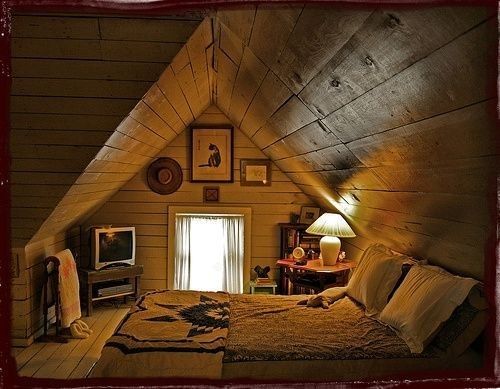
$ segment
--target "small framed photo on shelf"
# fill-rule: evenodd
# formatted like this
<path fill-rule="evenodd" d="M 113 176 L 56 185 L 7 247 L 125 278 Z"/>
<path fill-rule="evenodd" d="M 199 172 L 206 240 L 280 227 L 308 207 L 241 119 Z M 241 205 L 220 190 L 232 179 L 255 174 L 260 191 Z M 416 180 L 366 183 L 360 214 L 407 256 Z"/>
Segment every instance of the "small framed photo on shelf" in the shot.
<path fill-rule="evenodd" d="M 233 182 L 233 127 L 224 128 L 192 127 L 191 130 L 191 182 Z"/>
<path fill-rule="evenodd" d="M 240 164 L 240 186 L 271 186 L 271 169 L 272 171 L 271 161 L 267 159 L 241 159 Z"/>
<path fill-rule="evenodd" d="M 205 186 L 207 187 L 203 187 L 203 201 L 206 202 L 218 202 L 219 200 L 219 187 L 211 187 Z"/>
<path fill-rule="evenodd" d="M 306 206 L 301 208 L 300 221 L 301 224 L 311 224 L 319 217 L 320 209 L 319 207 L 308 207 Z"/>

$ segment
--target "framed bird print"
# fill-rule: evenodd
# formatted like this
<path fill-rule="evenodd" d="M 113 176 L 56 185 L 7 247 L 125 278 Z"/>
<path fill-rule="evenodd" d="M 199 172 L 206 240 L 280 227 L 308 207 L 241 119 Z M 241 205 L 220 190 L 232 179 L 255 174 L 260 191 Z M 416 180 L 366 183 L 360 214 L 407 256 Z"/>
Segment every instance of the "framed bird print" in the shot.
<path fill-rule="evenodd" d="M 233 182 L 233 127 L 227 127 L 223 128 L 217 127 L 191 127 L 191 182 Z"/>

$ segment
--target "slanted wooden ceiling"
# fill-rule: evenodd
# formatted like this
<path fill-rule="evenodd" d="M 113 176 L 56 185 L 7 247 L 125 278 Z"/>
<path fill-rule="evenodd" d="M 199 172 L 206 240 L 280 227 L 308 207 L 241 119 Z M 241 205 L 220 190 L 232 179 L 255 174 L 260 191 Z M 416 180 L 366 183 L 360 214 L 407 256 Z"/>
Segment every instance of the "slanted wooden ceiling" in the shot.
<path fill-rule="evenodd" d="M 487 199 L 492 192 L 491 179 L 496 173 L 495 129 L 489 110 L 495 106 L 495 89 L 487 87 L 493 73 L 488 74 L 496 42 L 494 10 L 478 7 L 365 8 L 261 5 L 222 10 L 204 20 L 160 77 L 123 121 L 42 226 L 33 239 L 42 238 L 76 223 L 111 196 L 209 105 L 212 101 L 307 194 L 325 209 L 343 212 L 359 236 L 351 244 L 361 250 L 373 240 L 385 242 L 395 249 L 429 258 L 454 270 L 482 278 L 484 262 L 484 245 L 490 223 Z M 99 188 L 99 196 L 88 194 L 92 187 Z"/>

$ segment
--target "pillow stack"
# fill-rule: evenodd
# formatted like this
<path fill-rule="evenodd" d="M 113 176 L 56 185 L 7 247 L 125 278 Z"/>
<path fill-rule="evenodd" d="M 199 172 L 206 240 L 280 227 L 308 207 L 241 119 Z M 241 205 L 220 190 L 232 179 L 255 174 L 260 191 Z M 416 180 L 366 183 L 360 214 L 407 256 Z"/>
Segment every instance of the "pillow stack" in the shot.
<path fill-rule="evenodd" d="M 346 288 L 346 294 L 365 306 L 365 314 L 392 328 L 405 342 L 412 353 L 421 353 L 440 331 L 457 307 L 461 305 L 468 296 L 475 312 L 484 311 L 479 315 L 471 316 L 466 323 L 458 323 L 467 327 L 458 337 L 454 329 L 456 339 L 449 348 L 453 353 L 452 349 L 462 351 L 475 339 L 484 326 L 486 305 L 478 303 L 473 288 L 479 282 L 473 279 L 455 276 L 436 266 L 426 265 L 411 258 L 393 251 L 381 244 L 375 244 L 366 249 Z M 402 268 L 406 266 L 411 265 L 407 274 L 403 274 Z"/>
<path fill-rule="evenodd" d="M 365 250 L 359 264 L 355 270 L 347 286 L 347 295 L 354 299 L 365 306 L 365 314 L 368 316 L 373 316 L 377 317 L 386 305 L 390 294 L 393 290 L 402 274 L 402 265 L 408 261 L 409 257 L 394 254 L 387 248 L 380 244 L 374 244 Z"/>
<path fill-rule="evenodd" d="M 413 353 L 420 353 L 436 334 L 442 325 L 459 305 L 463 303 L 474 285 L 479 283 L 475 280 L 451 275 L 440 268 L 433 266 L 413 266 L 405 278 L 379 316 L 380 321 L 392 327 L 407 344 Z"/>

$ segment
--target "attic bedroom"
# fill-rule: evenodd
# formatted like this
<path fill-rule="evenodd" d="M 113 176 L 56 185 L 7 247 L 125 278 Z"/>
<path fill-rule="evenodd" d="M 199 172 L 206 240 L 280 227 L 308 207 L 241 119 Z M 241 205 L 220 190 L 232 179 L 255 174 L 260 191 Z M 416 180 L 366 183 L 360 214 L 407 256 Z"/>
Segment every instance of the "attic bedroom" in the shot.
<path fill-rule="evenodd" d="M 88 385 L 98 382 L 72 379 L 132 377 L 143 383 L 149 378 L 217 380 L 340 381 L 449 378 L 453 382 L 493 379 L 493 356 L 497 351 L 495 293 L 498 159 L 496 117 L 497 10 L 490 6 L 427 5 L 265 4 L 148 10 L 69 7 L 56 9 L 35 5 L 2 10 L 9 22 L 2 39 L 10 41 L 10 295 L 10 360 L 6 373 L 16 383 L 35 386 L 41 377 Z"/>

